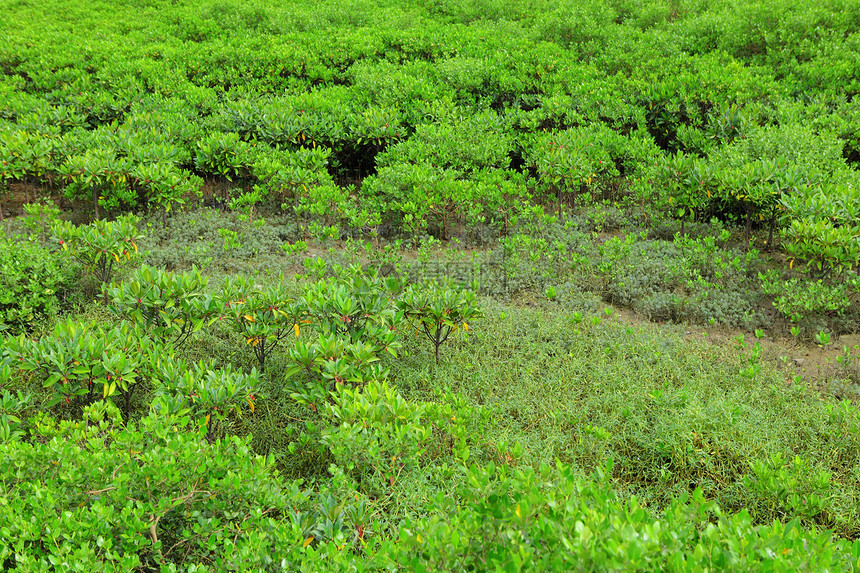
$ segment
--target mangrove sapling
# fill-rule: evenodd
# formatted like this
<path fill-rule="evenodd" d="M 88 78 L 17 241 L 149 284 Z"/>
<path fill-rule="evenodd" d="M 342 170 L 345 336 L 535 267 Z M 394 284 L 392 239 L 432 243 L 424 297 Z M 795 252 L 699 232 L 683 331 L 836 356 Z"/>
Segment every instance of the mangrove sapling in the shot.
<path fill-rule="evenodd" d="M 239 232 L 226 228 L 219 228 L 218 231 L 219 235 L 223 240 L 223 250 L 226 252 L 233 250 L 239 249 L 243 246 L 239 239 Z"/>
<path fill-rule="evenodd" d="M 68 156 L 58 170 L 61 177 L 66 183 L 65 196 L 70 199 L 83 198 L 91 195 L 96 222 L 101 219 L 99 208 L 100 204 L 109 208 L 118 206 L 123 203 L 134 204 L 135 198 L 130 186 L 130 172 L 133 166 L 130 159 L 121 155 L 121 151 L 110 144 L 103 147 L 88 150 L 81 154 Z"/>
<path fill-rule="evenodd" d="M 328 400 L 332 393 L 345 384 L 360 386 L 375 381 L 388 379 L 388 369 L 380 363 L 379 353 L 383 348 L 368 342 L 350 343 L 342 333 L 318 334 L 317 340 L 307 341 L 300 340 L 288 351 L 286 375 L 291 397 L 299 403 L 308 406 L 315 412 Z"/>
<path fill-rule="evenodd" d="M 193 416 L 200 416 L 207 429 L 206 438 L 209 443 L 222 436 L 226 421 L 231 414 L 241 415 L 246 408 L 252 413 L 256 410 L 255 400 L 261 393 L 260 373 L 254 368 L 247 375 L 229 364 L 217 369 L 214 361 L 202 361 L 190 364 L 182 360 L 168 360 L 161 365 L 159 375 L 160 381 L 155 392 L 157 398 L 172 411 L 188 408 Z"/>
<path fill-rule="evenodd" d="M 58 220 L 59 222 L 61 210 L 54 203 L 51 199 L 47 199 L 43 202 L 23 204 L 23 208 L 27 214 L 23 219 L 23 224 L 30 232 L 30 239 L 37 239 L 40 243 L 44 243 L 47 233 Z"/>
<path fill-rule="evenodd" d="M 288 336 L 293 335 L 298 338 L 300 334 L 300 323 L 306 323 L 307 309 L 303 302 L 293 300 L 286 291 L 282 276 L 281 281 L 266 288 L 255 284 L 242 276 L 234 278 L 228 278 L 222 290 L 219 302 L 222 319 L 227 320 L 253 350 L 261 373 L 265 372 L 266 360 L 273 352 Z"/>
<path fill-rule="evenodd" d="M 97 325 L 80 323 L 70 319 L 56 325 L 51 335 L 33 341 L 23 336 L 6 341 L 7 350 L 23 370 L 36 372 L 42 380 L 42 386 L 52 394 L 48 405 L 52 407 L 62 402 L 76 406 L 85 406 L 119 393 L 124 397 L 126 415 L 130 413 L 131 399 L 138 386 L 150 378 L 150 373 L 162 358 L 171 356 L 171 350 L 146 336 L 139 326 L 126 322 L 111 329 L 104 329 Z"/>
<path fill-rule="evenodd" d="M 138 253 L 137 241 L 143 237 L 136 228 L 141 218 L 131 214 L 118 217 L 115 221 L 97 220 L 89 225 L 76 226 L 67 221 L 54 223 L 52 232 L 64 249 L 69 251 L 71 255 L 87 268 L 102 285 L 104 304 L 108 305 L 109 299 L 106 287 L 111 283 L 116 268 L 130 261 L 133 255 Z"/>
<path fill-rule="evenodd" d="M 398 309 L 403 313 L 403 317 L 416 326 L 416 334 L 422 332 L 433 346 L 436 363 L 438 364 L 441 345 L 446 342 L 452 333 L 465 332 L 469 330 L 468 321 L 483 316 L 475 295 L 472 291 L 464 290 L 449 283 L 442 284 L 410 285 L 397 304 Z"/>
<path fill-rule="evenodd" d="M 160 270 L 144 265 L 129 278 L 116 286 L 105 287 L 110 300 L 110 309 L 117 315 L 140 325 L 144 331 L 166 343 L 170 342 L 178 347 L 185 343 L 192 334 L 202 328 L 208 320 L 213 320 L 220 312 L 219 302 L 203 292 L 209 279 L 195 267 L 185 273 L 180 274 Z"/>
<path fill-rule="evenodd" d="M 392 340 L 389 335 L 402 318 L 394 309 L 392 303 L 393 296 L 402 289 L 402 281 L 397 277 L 380 277 L 375 270 L 367 274 L 361 274 L 361 267 L 356 266 L 339 270 L 336 265 L 335 272 L 342 275 L 339 279 L 320 280 L 306 289 L 303 300 L 314 323 L 318 325 L 321 332 L 345 335 L 347 340 L 354 342 L 369 341 L 393 353 Z"/>
<path fill-rule="evenodd" d="M 253 224 L 254 207 L 263 200 L 265 193 L 265 188 L 257 185 L 255 185 L 252 191 L 248 191 L 241 194 L 230 199 L 228 206 L 231 211 L 240 211 L 239 219 L 247 222 Z"/>
<path fill-rule="evenodd" d="M 230 192 L 234 178 L 240 178 L 247 175 L 249 171 L 249 164 L 253 162 L 252 146 L 247 141 L 241 140 L 238 133 L 223 133 L 217 132 L 209 134 L 197 142 L 194 157 L 194 164 L 198 171 L 209 172 L 217 175 L 222 183 L 223 189 L 222 209 L 226 210 L 231 201 Z"/>
<path fill-rule="evenodd" d="M 186 201 L 186 195 L 195 194 L 202 198 L 202 186 L 203 182 L 201 178 L 186 171 L 176 168 L 172 161 L 166 160 L 148 164 L 139 164 L 131 170 L 130 176 L 139 190 L 145 194 L 150 205 L 154 205 L 160 209 L 163 229 L 167 227 L 167 214 L 177 205 L 183 205 Z"/>

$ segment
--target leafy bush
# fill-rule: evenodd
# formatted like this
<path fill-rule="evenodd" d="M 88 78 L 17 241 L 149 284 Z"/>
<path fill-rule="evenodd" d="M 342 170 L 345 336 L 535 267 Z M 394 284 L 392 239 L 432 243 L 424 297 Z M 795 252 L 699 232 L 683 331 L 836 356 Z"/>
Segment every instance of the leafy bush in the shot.
<path fill-rule="evenodd" d="M 98 220 L 88 225 L 76 226 L 67 221 L 55 224 L 52 230 L 59 243 L 93 275 L 102 287 L 105 305 L 109 301 L 106 287 L 110 285 L 115 272 L 119 266 L 131 260 L 132 256 L 138 253 L 137 241 L 142 238 L 137 229 L 140 218 L 130 214 L 120 217 L 115 221 Z"/>
<path fill-rule="evenodd" d="M 410 322 L 410 327 L 415 327 L 416 336 L 421 332 L 433 346 L 436 363 L 438 364 L 440 355 L 440 346 L 447 341 L 452 333 L 468 332 L 469 328 L 468 321 L 481 317 L 482 313 L 474 293 L 449 284 L 427 284 L 423 285 L 410 285 L 403 294 L 397 304 L 405 319 Z"/>
<path fill-rule="evenodd" d="M 290 336 L 298 337 L 300 333 L 300 324 L 306 322 L 307 310 L 302 304 L 292 299 L 288 294 L 283 284 L 283 276 L 280 282 L 265 288 L 261 285 L 257 285 L 243 277 L 227 278 L 217 304 L 220 311 L 220 319 L 228 321 L 232 328 L 240 334 L 245 345 L 250 346 L 257 360 L 261 372 L 265 372 L 266 360 L 285 339 Z"/>
<path fill-rule="evenodd" d="M 474 408 L 463 403 L 453 406 L 450 401 L 415 403 L 406 400 L 386 382 L 370 380 L 364 387 L 353 389 L 341 384 L 333 394 L 332 403 L 326 403 L 322 416 L 331 425 L 321 432 L 321 443 L 329 448 L 336 462 L 344 471 L 356 476 L 362 491 L 374 496 L 391 490 L 400 476 L 406 477 L 421 466 L 429 464 L 432 459 L 449 458 L 465 463 L 469 457 L 469 434 L 470 418 L 475 416 Z"/>
<path fill-rule="evenodd" d="M 655 521 L 634 497 L 622 502 L 604 481 L 611 464 L 597 472 L 595 481 L 579 482 L 570 467 L 560 464 L 556 471 L 544 466 L 539 474 L 531 469 L 513 469 L 491 465 L 469 467 L 453 499 L 441 495 L 431 502 L 434 510 L 429 516 L 404 523 L 399 535 L 413 566 L 423 567 L 425 560 L 432 560 L 435 567 L 460 570 L 485 567 L 514 570 L 565 570 L 585 567 L 590 570 L 693 571 L 704 566 L 717 570 L 732 570 L 735 566 L 750 570 L 792 571 L 797 567 L 831 567 L 850 571 L 860 547 L 841 541 L 839 553 L 834 553 L 830 533 L 808 534 L 799 529 L 797 521 L 754 527 L 748 513 L 726 514 L 712 501 L 706 501 L 701 489 L 679 496 Z M 696 526 L 709 520 L 714 521 L 700 529 Z"/>
<path fill-rule="evenodd" d="M 203 327 L 207 320 L 214 320 L 221 309 L 211 295 L 203 294 L 208 281 L 196 268 L 181 275 L 143 265 L 118 285 L 106 287 L 110 310 L 122 318 L 138 324 L 148 336 L 180 347 L 196 331 Z"/>
<path fill-rule="evenodd" d="M 346 269 L 341 269 L 339 277 L 334 279 L 324 279 L 308 286 L 305 290 L 303 300 L 316 329 L 323 334 L 331 334 L 342 335 L 348 342 L 369 342 L 379 346 L 379 351 L 390 348 L 392 353 L 397 346 L 392 346 L 394 329 L 398 326 L 402 318 L 394 309 L 393 298 L 401 292 L 403 281 L 398 276 L 382 277 L 377 272 L 372 270 L 366 274 L 358 267 L 353 266 Z"/>
<path fill-rule="evenodd" d="M 246 410 L 253 414 L 255 410 L 255 400 L 261 393 L 259 375 L 257 371 L 252 369 L 250 373 L 245 374 L 228 365 L 217 369 L 214 360 L 197 362 L 190 365 L 182 360 L 165 360 L 157 365 L 154 407 L 159 411 L 163 410 L 166 414 L 179 412 L 188 414 L 206 427 L 205 437 L 210 443 L 225 436 L 227 423 L 231 416 L 241 416 Z"/>
<path fill-rule="evenodd" d="M 571 194 L 576 195 L 606 186 L 619 173 L 605 145 L 606 134 L 598 129 L 574 128 L 566 130 L 541 134 L 534 137 L 527 144 L 527 163 L 536 169 L 543 192 L 547 195 L 556 199 L 559 215 L 564 197 Z"/>
<path fill-rule="evenodd" d="M 78 276 L 78 269 L 61 253 L 52 252 L 33 240 L 13 239 L 0 235 L 0 330 L 8 330 L 11 335 L 35 330 L 40 321 L 54 317 L 63 307 L 62 301 L 72 289 Z"/>
<path fill-rule="evenodd" d="M 290 561 L 289 553 L 301 547 L 301 530 L 279 518 L 304 505 L 307 496 L 298 490 L 283 489 L 269 473 L 272 461 L 253 456 L 246 440 L 235 438 L 208 444 L 186 414 L 170 415 L 153 414 L 124 428 L 115 409 L 95 404 L 88 409 L 87 421 L 54 427 L 46 422 L 41 438 L 32 443 L 14 442 L 0 446 L 6 491 L 2 512 L 0 562 L 13 571 L 60 567 L 74 571 L 125 570 L 163 566 L 171 570 L 209 562 L 215 567 L 273 566 L 273 556 Z M 49 504 L 41 502 L 47 496 L 56 501 Z"/>
<path fill-rule="evenodd" d="M 791 221 L 791 225 L 782 232 L 788 254 L 792 257 L 792 266 L 795 259 L 806 261 L 810 269 L 820 276 L 833 275 L 838 279 L 845 271 L 853 269 L 860 265 L 860 226 L 839 226 L 828 220 L 801 219 Z"/>
<path fill-rule="evenodd" d="M 63 402 L 79 407 L 118 393 L 125 398 L 126 413 L 129 413 L 131 399 L 136 389 L 150 381 L 162 358 L 167 358 L 171 355 L 165 348 L 149 339 L 139 326 L 124 323 L 112 328 L 69 320 L 57 324 L 52 333 L 35 340 L 30 340 L 23 335 L 7 340 L 6 346 L 20 369 L 36 372 L 41 386 L 50 390 L 50 396 L 47 406 L 51 407 Z"/>
<path fill-rule="evenodd" d="M 113 144 L 109 143 L 103 147 L 88 149 L 82 154 L 68 156 L 60 171 L 60 175 L 66 183 L 65 194 L 70 199 L 91 198 L 96 220 L 100 218 L 99 205 L 112 209 L 133 207 L 138 201 L 129 184 L 129 173 L 133 167 L 130 158 L 123 156 Z"/>
<path fill-rule="evenodd" d="M 760 274 L 762 292 L 774 297 L 773 306 L 784 316 L 793 322 L 812 328 L 818 326 L 819 321 L 826 321 L 827 317 L 842 316 L 850 306 L 850 290 L 846 284 L 833 285 L 826 283 L 820 279 L 816 281 L 808 280 L 802 280 L 798 278 L 781 279 L 777 271 L 771 271 L 766 274 Z"/>

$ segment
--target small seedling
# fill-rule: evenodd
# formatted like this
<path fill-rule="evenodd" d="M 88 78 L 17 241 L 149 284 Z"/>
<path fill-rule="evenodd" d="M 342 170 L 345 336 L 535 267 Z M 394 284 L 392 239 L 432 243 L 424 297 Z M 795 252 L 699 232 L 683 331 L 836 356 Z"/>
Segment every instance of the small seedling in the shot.
<path fill-rule="evenodd" d="M 285 243 L 280 246 L 281 250 L 288 255 L 294 255 L 303 252 L 307 251 L 308 247 L 306 241 L 297 241 L 293 244 Z"/>
<path fill-rule="evenodd" d="M 223 240 L 223 248 L 224 252 L 241 248 L 242 244 L 239 240 L 239 235 L 237 231 L 225 228 L 219 228 L 218 232 Z"/>

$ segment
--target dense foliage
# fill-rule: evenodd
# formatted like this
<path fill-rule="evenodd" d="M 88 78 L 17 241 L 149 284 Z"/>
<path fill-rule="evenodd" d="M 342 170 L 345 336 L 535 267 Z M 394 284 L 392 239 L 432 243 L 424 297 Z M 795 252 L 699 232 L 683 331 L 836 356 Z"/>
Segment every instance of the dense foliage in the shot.
<path fill-rule="evenodd" d="M 219 291 L 207 295 L 208 278 L 195 269 L 180 275 L 144 266 L 104 289 L 110 304 L 93 303 L 101 322 L 68 318 L 38 338 L 6 337 L 0 352 L 0 434 L 4 488 L 3 566 L 9 569 L 143 570 L 159 566 L 182 571 L 231 568 L 382 570 L 398 569 L 590 569 L 699 570 L 829 568 L 848 570 L 858 567 L 857 514 L 860 411 L 848 402 L 822 401 L 800 383 L 778 390 L 779 374 L 761 362 L 761 345 L 736 340 L 736 355 L 712 363 L 668 336 L 617 324 L 614 312 L 558 314 L 551 308 L 512 315 L 498 307 L 482 310 L 474 293 L 452 283 L 404 284 L 403 279 L 305 258 L 306 276 L 257 279 L 227 277 Z M 113 232 L 98 222 L 81 230 L 94 236 Z M 629 251 L 635 240 L 612 248 Z"/>
<path fill-rule="evenodd" d="M 51 0 L 6 3 L 0 15 L 0 457 L 0 565 L 5 570 L 527 571 L 860 570 L 860 352 L 845 345 L 827 389 L 765 359 L 763 326 L 827 347 L 860 325 L 860 6 L 857 2 L 564 0 L 560 2 L 364 0 L 341 2 Z M 609 303 L 654 321 L 720 325 L 746 329 L 723 346 L 684 340 L 671 328 L 632 326 Z"/>

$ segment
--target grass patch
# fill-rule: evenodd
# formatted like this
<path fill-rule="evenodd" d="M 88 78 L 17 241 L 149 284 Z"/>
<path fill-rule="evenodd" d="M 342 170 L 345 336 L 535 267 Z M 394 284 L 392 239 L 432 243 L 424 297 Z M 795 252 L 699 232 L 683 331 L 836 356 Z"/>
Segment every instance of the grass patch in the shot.
<path fill-rule="evenodd" d="M 484 435 L 474 437 L 490 460 L 502 445 L 519 445 L 517 464 L 535 467 L 561 460 L 586 475 L 613 459 L 615 486 L 656 510 L 671 500 L 698 487 L 722 507 L 735 511 L 745 508 L 760 522 L 799 516 L 853 539 L 858 533 L 860 418 L 855 407 L 828 399 L 800 384 L 786 381 L 785 375 L 766 363 L 753 378 L 740 373 L 750 362 L 751 345 L 734 343 L 722 345 L 684 340 L 678 327 L 627 324 L 619 317 L 607 319 L 603 313 L 587 315 L 535 307 L 518 308 L 488 301 L 486 319 L 478 323 L 466 343 L 447 348 L 440 366 L 433 366 L 427 347 L 409 344 L 402 360 L 392 362 L 392 377 L 408 398 L 429 398 L 433 389 L 445 384 L 490 411 Z M 822 488 L 811 482 L 820 471 L 829 476 Z M 764 483 L 772 472 L 786 471 L 774 483 Z M 820 505 L 804 510 L 813 495 L 821 498 Z M 755 471 L 755 463 L 770 464 L 772 470 Z"/>

